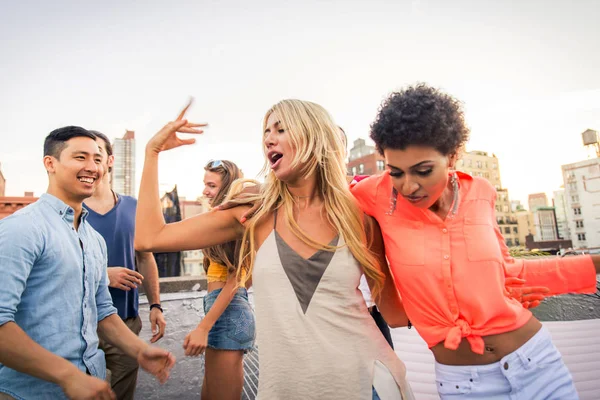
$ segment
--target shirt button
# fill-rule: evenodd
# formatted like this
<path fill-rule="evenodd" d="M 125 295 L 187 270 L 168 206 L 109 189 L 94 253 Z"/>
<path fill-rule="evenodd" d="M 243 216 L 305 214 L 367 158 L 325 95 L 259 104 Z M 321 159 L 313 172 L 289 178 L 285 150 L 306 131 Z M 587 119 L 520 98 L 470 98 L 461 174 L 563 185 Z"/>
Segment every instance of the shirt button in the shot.
<path fill-rule="evenodd" d="M 444 259 L 447 260 L 451 257 L 448 255 L 444 255 Z"/>
<path fill-rule="evenodd" d="M 507 362 L 505 362 L 503 366 L 505 370 L 508 370 L 509 368 L 509 366 Z"/>
<path fill-rule="evenodd" d="M 445 228 L 443 228 L 442 231 L 444 234 L 448 233 L 448 230 Z"/>

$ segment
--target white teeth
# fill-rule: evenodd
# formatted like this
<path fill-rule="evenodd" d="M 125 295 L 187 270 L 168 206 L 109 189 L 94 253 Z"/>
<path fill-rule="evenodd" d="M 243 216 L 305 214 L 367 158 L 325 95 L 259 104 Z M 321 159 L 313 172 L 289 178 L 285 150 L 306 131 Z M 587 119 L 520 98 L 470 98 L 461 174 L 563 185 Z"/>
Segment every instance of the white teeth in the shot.
<path fill-rule="evenodd" d="M 82 182 L 91 184 L 94 183 L 94 179 L 93 178 L 81 177 L 80 176 L 79 181 L 81 181 Z"/>

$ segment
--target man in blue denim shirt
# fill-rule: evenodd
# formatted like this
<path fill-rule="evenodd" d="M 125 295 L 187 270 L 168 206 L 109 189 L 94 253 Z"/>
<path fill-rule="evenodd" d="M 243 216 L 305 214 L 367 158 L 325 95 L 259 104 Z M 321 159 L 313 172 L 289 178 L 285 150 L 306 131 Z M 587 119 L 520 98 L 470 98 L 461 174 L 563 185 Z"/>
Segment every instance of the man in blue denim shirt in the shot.
<path fill-rule="evenodd" d="M 93 134 L 81 127 L 64 127 L 51 132 L 46 139 L 44 146 L 44 164 L 49 176 L 48 190 L 37 202 L 0 221 L 0 367 L 0 398 L 8 396 L 18 399 L 52 399 L 68 397 L 74 399 L 115 399 L 114 394 L 106 380 L 104 354 L 98 348 L 98 333 L 107 341 L 137 360 L 142 368 L 153 374 L 162 382 L 166 381 L 175 360 L 167 351 L 150 346 L 132 333 L 117 315 L 107 287 L 107 254 L 104 240 L 86 221 L 87 212 L 82 207 L 83 199 L 90 197 L 104 173 L 101 156 Z"/>

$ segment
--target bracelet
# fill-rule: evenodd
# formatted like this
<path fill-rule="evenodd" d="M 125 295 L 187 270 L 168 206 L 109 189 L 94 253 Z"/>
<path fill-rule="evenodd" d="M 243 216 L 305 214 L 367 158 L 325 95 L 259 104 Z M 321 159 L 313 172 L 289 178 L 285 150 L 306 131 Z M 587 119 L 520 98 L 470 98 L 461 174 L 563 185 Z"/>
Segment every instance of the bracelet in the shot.
<path fill-rule="evenodd" d="M 160 304 L 155 304 L 157 303 L 150 305 L 150 312 L 153 308 L 157 308 L 162 312 L 160 313 L 164 313 L 164 312 Z"/>

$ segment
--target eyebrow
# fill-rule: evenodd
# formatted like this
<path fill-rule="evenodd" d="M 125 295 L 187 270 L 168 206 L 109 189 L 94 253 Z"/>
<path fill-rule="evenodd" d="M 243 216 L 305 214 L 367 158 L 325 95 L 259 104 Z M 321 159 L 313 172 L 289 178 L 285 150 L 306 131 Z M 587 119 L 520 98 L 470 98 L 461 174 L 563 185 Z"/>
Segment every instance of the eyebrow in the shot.
<path fill-rule="evenodd" d="M 409 169 L 414 169 L 419 167 L 426 163 L 433 162 L 432 160 L 424 160 L 410 167 Z M 387 164 L 387 166 L 393 169 L 399 170 L 402 171 L 402 169 L 397 167 L 390 164 Z"/>
<path fill-rule="evenodd" d="M 83 151 L 79 150 L 81 151 L 75 151 L 71 154 L 74 155 L 82 155 L 89 156 L 90 154 L 89 152 Z M 102 154 L 99 152 L 95 153 L 93 153 L 93 156 L 97 156 L 102 157 Z"/>
<path fill-rule="evenodd" d="M 273 124 L 276 128 L 276 126 L 281 125 L 281 121 L 277 121 Z M 265 133 L 266 133 L 270 132 L 270 128 L 266 128 L 264 132 Z"/>

